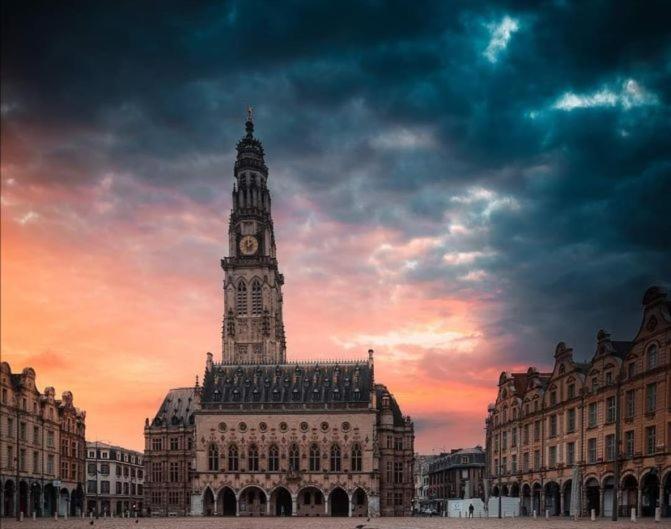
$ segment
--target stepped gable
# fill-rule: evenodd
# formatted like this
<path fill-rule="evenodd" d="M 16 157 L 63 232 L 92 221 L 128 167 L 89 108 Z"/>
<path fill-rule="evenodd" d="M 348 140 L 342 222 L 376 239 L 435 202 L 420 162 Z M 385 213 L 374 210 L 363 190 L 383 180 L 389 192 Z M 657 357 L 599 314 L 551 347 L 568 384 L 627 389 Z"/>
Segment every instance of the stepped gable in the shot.
<path fill-rule="evenodd" d="M 196 399 L 195 388 L 191 387 L 185 388 L 176 388 L 169 390 L 155 417 L 152 422 L 152 426 L 186 426 L 194 424 L 193 413 L 198 407 Z"/>
<path fill-rule="evenodd" d="M 328 403 L 332 405 L 366 404 L 370 402 L 372 371 L 367 362 L 334 362 L 332 363 L 297 363 L 273 365 L 257 365 L 213 364 L 211 369 L 206 370 L 203 383 L 202 400 L 203 407 L 217 407 L 224 404 L 295 404 Z"/>

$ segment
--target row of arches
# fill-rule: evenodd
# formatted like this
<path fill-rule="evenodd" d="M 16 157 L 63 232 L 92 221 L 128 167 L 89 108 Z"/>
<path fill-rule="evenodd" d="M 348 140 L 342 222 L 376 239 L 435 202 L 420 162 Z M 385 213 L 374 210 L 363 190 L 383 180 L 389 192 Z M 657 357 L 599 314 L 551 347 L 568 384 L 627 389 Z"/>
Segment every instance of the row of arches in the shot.
<path fill-rule="evenodd" d="M 66 488 L 57 488 L 52 483 L 43 484 L 36 482 L 30 483 L 24 480 L 20 480 L 17 487 L 15 480 L 7 479 L 0 486 L 0 516 L 7 517 L 13 517 L 22 511 L 27 518 L 34 514 L 38 517 L 52 517 L 56 512 L 60 516 L 77 516 L 81 513 L 84 506 L 84 494 L 81 485 L 72 491 Z"/>
<path fill-rule="evenodd" d="M 232 488 L 225 486 L 216 493 L 208 486 L 203 493 L 203 515 L 208 516 L 359 516 L 368 516 L 368 494 L 361 488 L 356 488 L 350 496 L 343 488 L 336 487 L 327 494 L 317 487 L 309 486 L 300 489 L 296 494 L 292 494 L 288 489 L 282 486 L 278 486 L 269 493 L 257 486 L 249 486 L 244 488 L 236 494 Z"/>
<path fill-rule="evenodd" d="M 317 472 L 322 470 L 322 454 L 320 446 L 316 443 L 312 443 L 308 448 L 308 467 L 309 471 Z M 275 472 L 280 470 L 280 450 L 277 444 L 273 443 L 268 447 L 265 472 Z M 328 452 L 329 470 L 333 472 L 340 472 L 342 468 L 342 449 L 338 443 L 333 443 Z M 227 470 L 232 473 L 240 470 L 240 453 L 237 444 L 230 444 L 226 452 Z M 208 471 L 217 471 L 221 469 L 221 455 L 217 443 L 211 443 L 208 447 Z M 246 459 L 248 472 L 256 472 L 260 470 L 259 461 L 259 449 L 254 443 L 247 447 Z M 354 443 L 350 450 L 350 471 L 357 472 L 362 470 L 362 450 L 360 444 Z M 288 450 L 288 471 L 298 471 L 300 467 L 300 448 L 296 443 L 292 443 Z"/>
<path fill-rule="evenodd" d="M 661 507 L 661 516 L 671 517 L 671 471 L 667 472 L 663 480 L 656 471 L 646 472 L 639 480 L 633 473 L 627 473 L 621 478 L 619 490 L 615 486 L 614 475 L 608 475 L 600 481 L 594 476 L 588 476 L 584 481 L 581 493 L 583 500 L 582 514 L 588 515 L 593 508 L 597 516 L 610 517 L 613 512 L 615 495 L 618 494 L 618 515 L 627 517 L 633 507 L 639 517 L 654 517 L 656 507 Z M 542 485 L 538 482 L 531 484 L 526 483 L 521 486 L 516 482 L 499 486 L 495 485 L 492 489 L 492 496 L 496 497 L 501 496 L 520 497 L 520 515 L 530 515 L 535 511 L 540 514 L 548 510 L 551 516 L 570 515 L 572 511 L 572 479 L 568 479 L 561 484 L 551 480 Z"/>

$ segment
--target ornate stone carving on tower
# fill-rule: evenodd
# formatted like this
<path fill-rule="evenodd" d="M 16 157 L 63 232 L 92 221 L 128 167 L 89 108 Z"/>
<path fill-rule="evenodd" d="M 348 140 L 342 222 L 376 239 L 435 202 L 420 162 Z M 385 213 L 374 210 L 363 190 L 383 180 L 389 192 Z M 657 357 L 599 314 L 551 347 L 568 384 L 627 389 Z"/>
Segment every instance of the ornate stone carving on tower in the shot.
<path fill-rule="evenodd" d="M 229 223 L 229 256 L 220 261 L 224 272 L 224 313 L 222 331 L 222 361 L 226 363 L 247 364 L 274 364 L 286 362 L 286 344 L 282 312 L 282 286 L 284 279 L 278 269 L 269 190 L 267 186 L 268 170 L 264 160 L 264 151 L 261 142 L 253 136 L 254 128 L 252 112 L 250 107 L 246 124 L 246 135 L 237 143 L 237 158 L 234 168 L 235 182 L 232 195 L 232 208 Z"/>

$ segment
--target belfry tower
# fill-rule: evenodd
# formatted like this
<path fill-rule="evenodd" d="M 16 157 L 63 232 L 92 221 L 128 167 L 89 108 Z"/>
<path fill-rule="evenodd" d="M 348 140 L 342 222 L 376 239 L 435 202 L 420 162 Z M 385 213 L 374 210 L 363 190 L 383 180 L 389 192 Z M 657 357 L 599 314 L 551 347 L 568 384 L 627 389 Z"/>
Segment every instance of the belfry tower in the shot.
<path fill-rule="evenodd" d="M 283 276 L 279 273 L 276 255 L 276 248 L 271 211 L 271 199 L 267 185 L 268 169 L 265 164 L 263 146 L 255 136 L 252 111 L 249 107 L 246 125 L 246 135 L 237 143 L 237 158 L 234 168 L 235 181 L 232 196 L 232 207 L 229 223 L 229 256 L 220 261 L 224 272 L 224 312 L 222 334 L 222 361 L 226 363 L 249 364 L 273 364 L 284 363 L 286 358 L 286 344 L 282 310 L 282 294 Z"/>

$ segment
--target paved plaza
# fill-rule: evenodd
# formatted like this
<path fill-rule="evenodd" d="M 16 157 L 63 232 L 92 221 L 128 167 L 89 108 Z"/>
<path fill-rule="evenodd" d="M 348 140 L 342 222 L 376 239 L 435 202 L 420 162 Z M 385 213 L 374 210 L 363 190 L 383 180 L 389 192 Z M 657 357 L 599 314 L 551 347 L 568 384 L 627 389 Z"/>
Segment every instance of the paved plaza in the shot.
<path fill-rule="evenodd" d="M 275 528 L 280 529 L 310 529 L 314 528 L 335 529 L 476 529 L 484 528 L 531 529 L 569 529 L 573 528 L 602 529 L 617 527 L 637 529 L 671 527 L 671 519 L 666 519 L 657 524 L 651 519 L 646 519 L 633 523 L 627 519 L 615 523 L 609 520 L 603 520 L 592 522 L 588 519 L 582 519 L 576 522 L 566 518 L 553 518 L 548 521 L 523 518 L 495 519 L 482 519 L 420 518 L 378 518 L 368 521 L 364 518 L 229 518 L 218 517 L 202 518 L 141 518 L 137 521 L 130 519 L 104 519 L 94 520 L 93 527 L 108 529 L 134 528 L 139 529 L 257 529 Z M 45 519 L 36 521 L 26 520 L 20 523 L 15 520 L 2 519 L 2 529 L 15 528 L 45 528 L 62 529 L 91 527 L 90 519 L 79 519 L 59 520 Z"/>

